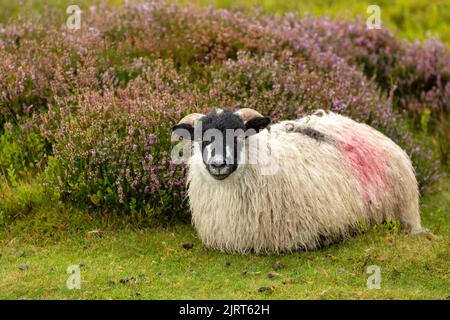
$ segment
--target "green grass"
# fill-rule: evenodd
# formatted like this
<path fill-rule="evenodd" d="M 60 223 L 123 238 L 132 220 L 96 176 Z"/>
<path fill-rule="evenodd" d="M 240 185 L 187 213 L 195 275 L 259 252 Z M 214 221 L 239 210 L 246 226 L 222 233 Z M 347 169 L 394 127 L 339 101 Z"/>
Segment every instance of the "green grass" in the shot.
<path fill-rule="evenodd" d="M 197 238 L 195 232 L 190 226 L 181 224 L 167 228 L 133 228 L 131 223 L 110 223 L 120 218 L 102 222 L 97 219 L 80 219 L 81 214 L 73 216 L 61 211 L 62 219 L 54 222 L 54 233 L 42 237 L 38 228 L 32 228 L 23 234 L 18 226 L 29 225 L 35 213 L 7 228 L 0 229 L 0 299 L 241 299 L 404 299 L 447 299 L 450 295 L 449 257 L 450 251 L 450 191 L 445 188 L 450 181 L 447 177 L 442 181 L 440 190 L 436 194 L 423 198 L 422 219 L 432 233 L 422 236 L 411 236 L 401 233 L 393 233 L 385 228 L 381 228 L 318 251 L 266 256 L 226 254 L 205 248 Z M 81 290 L 69 290 L 66 286 L 68 266 L 81 264 Z M 381 267 L 381 289 L 368 290 L 366 269 L 370 264 Z M 58 227 L 66 218 L 73 223 L 69 230 Z M 195 244 L 191 250 L 183 249 L 182 244 L 188 242 Z M 278 261 L 284 266 L 274 272 L 271 266 Z M 258 292 L 259 287 L 272 287 L 269 292 Z M 270 280 L 267 274 L 276 272 L 276 276 Z M 129 282 L 121 283 L 120 279 L 131 278 Z M 23 264 L 28 266 L 27 270 L 18 269 Z"/>

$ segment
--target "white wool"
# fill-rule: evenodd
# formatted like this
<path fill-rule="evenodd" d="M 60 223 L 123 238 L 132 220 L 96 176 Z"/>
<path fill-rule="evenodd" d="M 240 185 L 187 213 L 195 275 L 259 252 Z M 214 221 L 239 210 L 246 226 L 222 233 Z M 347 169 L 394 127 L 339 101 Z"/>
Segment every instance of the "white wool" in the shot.
<path fill-rule="evenodd" d="M 193 223 L 203 243 L 220 250 L 244 253 L 252 251 L 259 252 L 279 252 L 300 249 L 315 249 L 322 245 L 338 241 L 348 236 L 362 223 L 372 225 L 388 218 L 399 219 L 408 231 L 415 233 L 421 230 L 418 202 L 418 188 L 411 162 L 403 150 L 387 137 L 370 127 L 334 113 L 323 113 L 322 117 L 316 114 L 294 121 L 283 121 L 247 139 L 247 153 L 255 152 L 255 145 L 262 141 L 270 146 L 270 162 L 279 166 L 275 174 L 263 175 L 260 164 L 243 164 L 225 180 L 216 180 L 210 176 L 203 163 L 200 149 L 197 144 L 189 163 L 188 182 L 188 193 Z M 367 189 L 355 175 L 354 171 L 345 155 L 337 146 L 345 141 L 347 132 L 355 133 L 365 141 L 377 146 L 379 165 L 384 168 L 387 183 L 375 176 L 371 184 L 376 190 Z M 294 130 L 309 127 L 325 134 L 331 141 L 319 141 Z"/>

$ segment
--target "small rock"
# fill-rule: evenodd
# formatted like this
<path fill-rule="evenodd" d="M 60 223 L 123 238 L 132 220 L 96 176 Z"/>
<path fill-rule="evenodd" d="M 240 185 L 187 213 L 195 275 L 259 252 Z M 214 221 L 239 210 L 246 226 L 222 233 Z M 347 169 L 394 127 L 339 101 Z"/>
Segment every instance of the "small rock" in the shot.
<path fill-rule="evenodd" d="M 184 249 L 189 250 L 193 248 L 194 244 L 187 242 L 188 243 L 184 243 L 182 246 Z"/>
<path fill-rule="evenodd" d="M 266 276 L 270 279 L 272 279 L 281 275 L 275 272 L 272 273 L 270 273 Z"/>
<path fill-rule="evenodd" d="M 129 277 L 125 278 L 121 278 L 120 280 L 120 283 L 124 284 L 130 282 L 130 281 L 134 281 L 135 279 L 135 277 Z"/>
<path fill-rule="evenodd" d="M 258 292 L 269 292 L 269 293 L 273 291 L 273 287 L 265 286 L 258 288 Z"/>
<path fill-rule="evenodd" d="M 28 270 L 29 268 L 30 267 L 26 264 L 21 264 L 20 266 L 19 264 L 19 269 L 22 270 Z"/>

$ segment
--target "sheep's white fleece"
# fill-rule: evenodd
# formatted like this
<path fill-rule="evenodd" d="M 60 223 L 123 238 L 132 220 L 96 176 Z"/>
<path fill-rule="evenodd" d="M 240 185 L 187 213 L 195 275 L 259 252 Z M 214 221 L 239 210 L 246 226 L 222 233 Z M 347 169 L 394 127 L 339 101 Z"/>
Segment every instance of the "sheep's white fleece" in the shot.
<path fill-rule="evenodd" d="M 272 175 L 261 175 L 260 165 L 241 164 L 236 171 L 226 179 L 219 181 L 212 178 L 202 164 L 200 148 L 196 147 L 189 163 L 188 182 L 188 193 L 193 223 L 202 241 L 211 247 L 230 252 L 279 252 L 300 249 L 310 250 L 346 238 L 362 223 L 372 225 L 388 218 L 400 220 L 407 231 L 414 233 L 421 232 L 418 199 L 418 188 L 413 168 L 409 159 L 403 150 L 387 137 L 370 127 L 334 113 L 322 113 L 321 117 L 317 114 L 293 121 L 284 121 L 276 124 L 254 136 L 248 138 L 247 144 L 253 139 L 267 139 L 271 149 L 271 161 L 278 163 L 278 171 Z M 321 141 L 296 131 L 296 128 L 312 128 L 326 135 L 327 141 Z"/>

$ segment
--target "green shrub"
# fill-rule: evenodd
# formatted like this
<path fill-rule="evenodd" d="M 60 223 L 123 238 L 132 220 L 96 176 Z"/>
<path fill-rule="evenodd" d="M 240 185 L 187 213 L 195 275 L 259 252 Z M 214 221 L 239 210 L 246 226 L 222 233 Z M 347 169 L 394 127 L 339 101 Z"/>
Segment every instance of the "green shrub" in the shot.
<path fill-rule="evenodd" d="M 12 183 L 15 178 L 21 177 L 45 167 L 47 155 L 49 148 L 43 135 L 33 126 L 26 125 L 16 126 L 8 123 L 4 125 L 4 130 L 2 135 L 0 135 L 0 173 L 9 178 L 11 183 Z"/>

